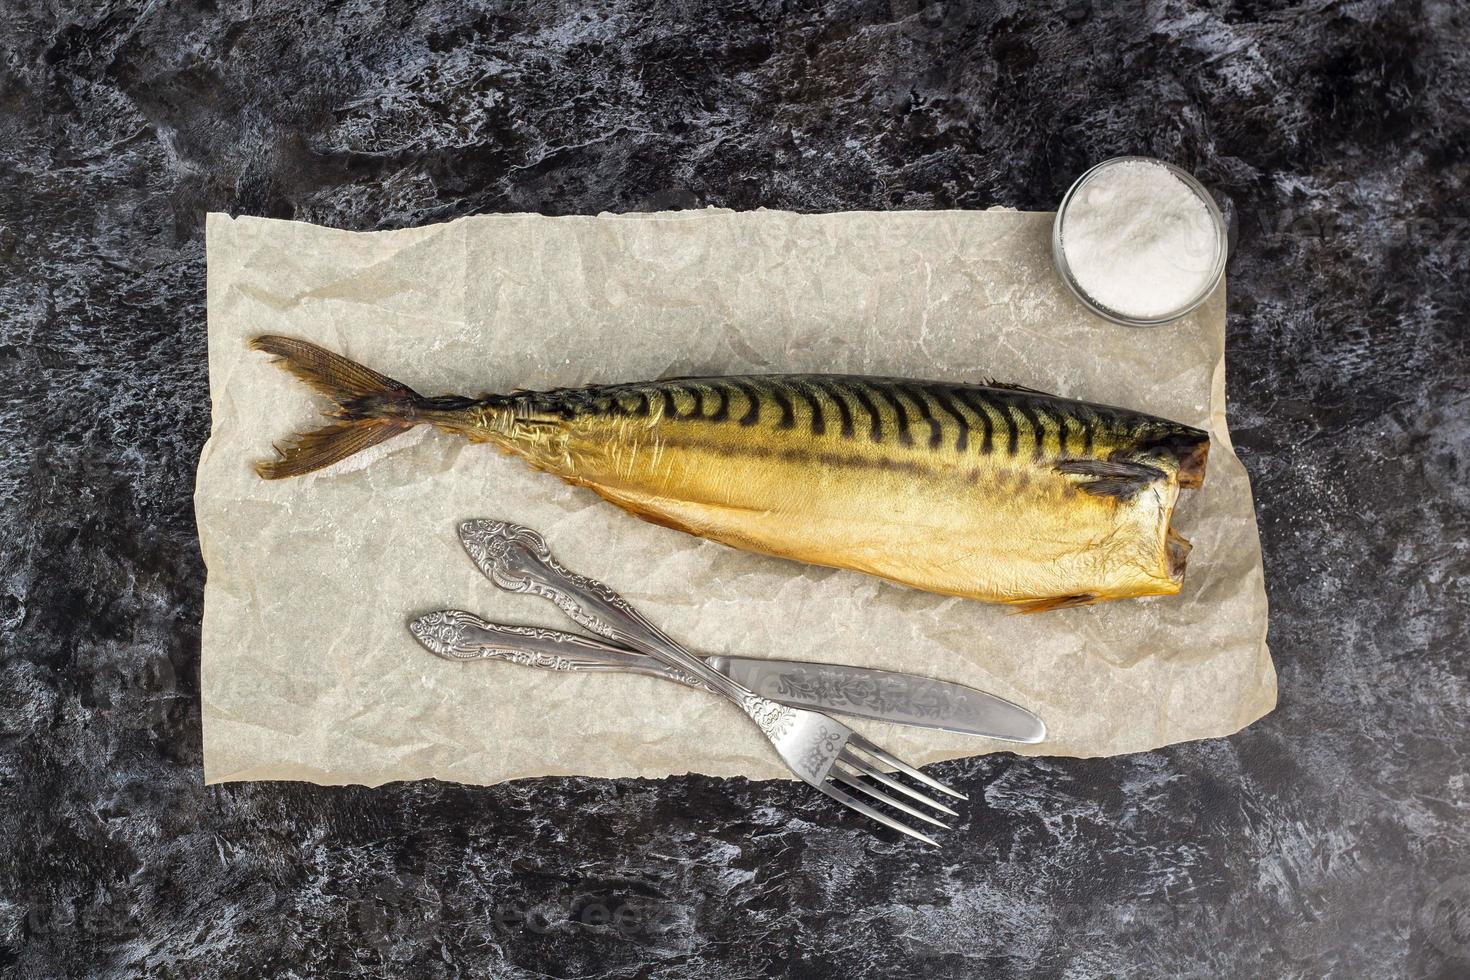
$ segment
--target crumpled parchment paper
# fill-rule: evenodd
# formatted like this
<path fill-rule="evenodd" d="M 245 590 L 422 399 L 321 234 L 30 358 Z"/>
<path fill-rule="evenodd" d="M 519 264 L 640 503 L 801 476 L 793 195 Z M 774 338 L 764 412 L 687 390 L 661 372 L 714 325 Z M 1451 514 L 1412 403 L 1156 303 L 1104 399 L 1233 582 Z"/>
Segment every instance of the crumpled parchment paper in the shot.
<path fill-rule="evenodd" d="M 710 211 L 597 217 L 485 216 L 399 232 L 352 233 L 278 220 L 208 216 L 208 329 L 213 428 L 199 465 L 195 508 L 208 575 L 202 637 L 202 711 L 206 781 L 288 778 L 335 784 L 431 777 L 478 784 L 537 775 L 658 776 L 688 772 L 775 778 L 789 775 L 755 728 L 725 701 L 650 677 L 556 674 L 501 662 L 447 663 L 421 649 L 405 628 L 415 614 L 458 607 L 495 621 L 573 628 L 549 602 L 499 592 L 464 555 L 454 531 L 468 517 L 507 518 L 541 530 L 562 562 L 619 589 L 655 623 L 701 652 L 848 662 L 937 676 L 994 692 L 1039 712 L 1051 734 L 1031 747 L 859 720 L 854 727 L 919 764 L 995 750 L 1096 757 L 1235 732 L 1275 706 L 1275 672 L 1265 643 L 1267 606 L 1249 482 L 1225 431 L 1223 289 L 1182 324 L 1148 330 L 1115 326 L 1086 313 L 1055 276 L 1049 257 L 1050 214 L 1005 211 L 797 214 Z M 490 448 L 420 429 L 314 476 L 263 482 L 249 466 L 295 428 L 317 424 L 314 395 L 245 343 L 264 331 L 311 339 L 432 395 L 741 372 L 835 372 L 971 380 L 990 377 L 1210 427 L 1215 437 L 1204 489 L 1183 493 L 1174 524 L 1194 544 L 1183 594 L 1028 616 L 985 604 L 919 592 L 862 575 L 749 554 L 643 522 Z"/>

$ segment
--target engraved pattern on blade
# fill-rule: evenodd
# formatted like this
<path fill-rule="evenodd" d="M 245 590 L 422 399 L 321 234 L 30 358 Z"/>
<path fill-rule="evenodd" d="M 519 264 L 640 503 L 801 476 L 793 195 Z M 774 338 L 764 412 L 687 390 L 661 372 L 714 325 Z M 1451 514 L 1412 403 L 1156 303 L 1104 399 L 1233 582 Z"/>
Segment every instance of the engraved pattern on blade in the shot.
<path fill-rule="evenodd" d="M 671 678 L 687 685 L 715 694 L 720 694 L 717 690 L 701 679 L 674 667 L 665 665 L 666 670 Z"/>
<path fill-rule="evenodd" d="M 751 694 L 742 699 L 741 706 L 746 713 L 771 740 L 779 739 L 788 733 L 794 725 L 798 717 L 796 711 L 786 706 L 759 696 Z"/>
<path fill-rule="evenodd" d="M 811 743 L 799 762 L 811 779 L 823 779 L 844 746 L 846 739 L 846 732 L 829 729 L 826 725 L 820 725 L 816 737 Z"/>
<path fill-rule="evenodd" d="M 856 676 L 850 673 L 807 668 L 798 668 L 775 675 L 771 680 L 771 687 L 763 694 L 840 709 L 844 706 L 860 707 L 883 714 L 901 713 L 912 716 L 940 720 L 950 719 L 968 706 L 970 699 L 964 695 L 952 696 L 941 689 L 941 685 L 916 683 L 911 677 L 876 680 L 869 676 Z"/>

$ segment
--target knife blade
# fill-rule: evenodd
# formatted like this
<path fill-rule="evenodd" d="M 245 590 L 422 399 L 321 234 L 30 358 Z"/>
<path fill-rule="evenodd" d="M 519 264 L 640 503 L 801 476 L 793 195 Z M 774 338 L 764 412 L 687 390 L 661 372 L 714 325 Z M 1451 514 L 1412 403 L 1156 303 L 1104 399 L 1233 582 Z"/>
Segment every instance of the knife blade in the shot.
<path fill-rule="evenodd" d="M 1045 725 L 1036 714 L 999 696 L 961 684 L 908 673 L 837 664 L 727 656 L 706 657 L 711 666 L 764 697 L 798 707 L 812 707 L 861 717 L 944 731 L 1028 743 L 1042 742 L 1046 734 Z"/>
<path fill-rule="evenodd" d="M 707 664 L 768 699 L 800 707 L 811 707 L 864 718 L 950 732 L 1027 743 L 1043 741 L 1046 731 L 1042 720 L 1028 710 L 995 695 L 964 685 L 906 673 L 836 664 L 728 656 L 705 657 Z M 696 687 L 706 687 L 697 679 L 664 665 L 655 659 L 598 638 L 546 628 L 495 624 L 461 610 L 445 610 L 420 616 L 408 624 L 410 632 L 429 652 L 453 661 L 497 659 L 550 670 L 627 672 L 672 679 Z"/>

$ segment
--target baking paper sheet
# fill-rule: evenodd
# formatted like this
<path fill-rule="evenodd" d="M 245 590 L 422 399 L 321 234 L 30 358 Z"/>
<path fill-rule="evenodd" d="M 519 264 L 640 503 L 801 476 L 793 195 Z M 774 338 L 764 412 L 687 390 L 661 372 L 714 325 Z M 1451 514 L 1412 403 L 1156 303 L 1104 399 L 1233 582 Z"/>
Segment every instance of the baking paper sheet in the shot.
<path fill-rule="evenodd" d="M 861 721 L 854 725 L 901 756 L 922 763 L 996 750 L 1095 757 L 1234 732 L 1275 706 L 1275 673 L 1265 642 L 1267 609 L 1250 485 L 1225 432 L 1224 288 L 1182 324 L 1149 330 L 1115 326 L 1087 313 L 1056 278 L 1049 257 L 1050 214 L 1003 211 L 800 214 L 707 211 L 595 217 L 485 216 L 401 232 L 351 233 L 285 221 L 208 216 L 208 329 L 213 428 L 199 465 L 195 508 L 208 573 L 202 639 L 202 712 L 206 780 L 292 779 L 365 784 L 428 777 L 474 783 L 553 774 L 654 777 L 680 773 L 788 777 L 758 731 L 725 701 L 652 678 L 548 673 L 506 663 L 447 663 L 419 648 L 404 626 L 415 614 L 458 607 L 497 621 L 572 628 L 548 602 L 498 592 L 462 553 L 454 528 L 468 517 L 506 518 L 540 529 L 565 565 L 609 582 L 668 632 L 702 652 L 836 661 L 915 672 L 988 689 L 1039 712 L 1051 733 L 1034 747 Z M 861 575 L 746 553 L 643 522 L 488 447 L 419 429 L 317 475 L 266 483 L 249 466 L 295 428 L 315 424 L 315 396 L 245 343 L 263 331 L 311 339 L 433 395 L 743 372 L 834 372 L 964 380 L 990 377 L 1210 427 L 1214 440 L 1205 487 L 1182 494 L 1174 525 L 1194 544 L 1183 594 L 1035 615 L 921 592 Z"/>

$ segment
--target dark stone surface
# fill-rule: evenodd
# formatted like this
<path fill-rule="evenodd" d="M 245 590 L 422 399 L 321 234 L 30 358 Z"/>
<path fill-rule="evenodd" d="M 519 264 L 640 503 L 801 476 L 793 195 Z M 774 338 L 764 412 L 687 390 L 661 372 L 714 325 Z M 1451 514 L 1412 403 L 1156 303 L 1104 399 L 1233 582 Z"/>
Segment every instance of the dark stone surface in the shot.
<path fill-rule="evenodd" d="M 1470 420 L 1467 11 L 1449 3 L 1215 4 L 788 3 L 410 4 L 203 0 L 171 3 L 0 4 L 0 789 L 0 967 L 17 976 L 1017 976 L 1463 976 L 1470 967 L 1470 741 L 1466 734 Z M 372 790 L 291 784 L 200 785 L 198 628 L 203 577 L 190 504 L 195 460 L 208 431 L 202 221 L 206 209 L 297 218 L 357 229 L 399 227 L 485 211 L 569 213 L 711 205 L 794 209 L 1052 207 L 1073 177 L 1095 160 L 1126 151 L 1162 156 L 1189 167 L 1227 199 L 1239 221 L 1229 307 L 1232 424 L 1256 486 L 1281 683 L 1280 710 L 1235 737 L 1112 760 L 1021 760 L 1004 754 L 935 768 L 975 798 L 938 853 L 882 839 L 802 786 L 686 778 L 658 782 L 546 779 L 488 789 L 420 782 Z"/>

